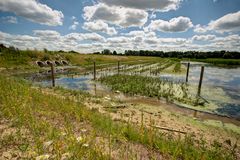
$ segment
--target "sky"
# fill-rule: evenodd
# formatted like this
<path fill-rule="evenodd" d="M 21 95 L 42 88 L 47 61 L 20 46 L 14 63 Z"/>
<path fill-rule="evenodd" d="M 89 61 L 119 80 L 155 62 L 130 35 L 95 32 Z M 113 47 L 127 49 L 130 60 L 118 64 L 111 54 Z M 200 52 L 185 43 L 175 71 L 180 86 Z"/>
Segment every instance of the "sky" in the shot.
<path fill-rule="evenodd" d="M 41 50 L 45 48 L 49 50 L 61 50 L 68 51 L 73 50 L 82 53 L 90 53 L 106 49 L 115 50 L 118 52 L 124 52 L 124 50 L 150 50 L 173 51 L 185 51 L 189 50 L 204 51 L 224 50 L 233 51 L 240 51 L 240 0 L 0 0 L 0 42 L 8 46 L 13 46 L 22 49 L 34 49 Z"/>

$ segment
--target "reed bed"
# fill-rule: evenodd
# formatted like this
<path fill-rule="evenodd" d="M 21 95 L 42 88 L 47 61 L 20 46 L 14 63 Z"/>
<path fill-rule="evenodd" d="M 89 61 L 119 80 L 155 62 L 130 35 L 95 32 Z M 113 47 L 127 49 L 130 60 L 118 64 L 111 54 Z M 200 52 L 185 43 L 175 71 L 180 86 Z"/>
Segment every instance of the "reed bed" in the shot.
<path fill-rule="evenodd" d="M 194 95 L 190 94 L 188 84 L 181 82 L 175 82 L 158 78 L 150 77 L 146 77 L 138 75 L 126 75 L 120 74 L 122 75 L 115 75 L 102 77 L 98 80 L 102 83 L 112 88 L 112 90 L 118 90 L 122 92 L 133 96 L 135 95 L 139 95 L 158 98 L 159 99 L 163 98 L 170 102 L 174 102 L 175 101 L 183 103 L 197 106 L 198 105 L 204 105 L 204 101 L 203 103 L 199 98 Z"/>

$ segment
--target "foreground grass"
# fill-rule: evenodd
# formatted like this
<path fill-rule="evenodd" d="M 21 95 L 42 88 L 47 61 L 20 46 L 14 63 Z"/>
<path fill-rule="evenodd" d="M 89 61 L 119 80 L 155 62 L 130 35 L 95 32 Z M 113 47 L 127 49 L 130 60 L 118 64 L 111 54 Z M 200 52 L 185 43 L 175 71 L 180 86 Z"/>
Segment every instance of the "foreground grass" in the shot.
<path fill-rule="evenodd" d="M 216 142 L 208 149 L 204 140 L 196 142 L 192 136 L 188 135 L 183 139 L 163 134 L 154 129 L 146 129 L 142 124 L 140 128 L 129 123 L 115 122 L 107 115 L 100 114 L 98 111 L 86 109 L 81 103 L 87 95 L 77 92 L 69 92 L 79 100 L 75 101 L 68 97 L 62 97 L 46 94 L 40 89 L 31 88 L 31 86 L 22 81 L 6 78 L 0 75 L 0 118 L 9 120 L 19 133 L 24 128 L 28 130 L 26 137 L 21 134 L 5 136 L 1 135 L 0 151 L 4 152 L 12 146 L 19 149 L 23 153 L 35 152 L 28 158 L 30 159 L 41 156 L 49 156 L 53 159 L 59 159 L 66 155 L 70 155 L 71 159 L 105 159 L 111 157 L 111 146 L 112 141 L 118 141 L 124 139 L 128 142 L 132 142 L 142 144 L 153 151 L 156 150 L 167 157 L 179 159 L 234 159 L 234 148 L 229 150 L 222 147 Z M 110 153 L 104 153 L 104 150 L 99 150 L 99 145 L 96 139 L 97 136 L 110 137 L 109 147 Z M 76 128 L 87 127 L 81 124 L 86 124 L 90 125 L 89 130 L 90 132 L 85 136 L 77 131 Z M 46 150 L 46 142 L 51 142 L 52 146 L 51 150 Z M 80 134 L 82 138 L 76 137 Z"/>

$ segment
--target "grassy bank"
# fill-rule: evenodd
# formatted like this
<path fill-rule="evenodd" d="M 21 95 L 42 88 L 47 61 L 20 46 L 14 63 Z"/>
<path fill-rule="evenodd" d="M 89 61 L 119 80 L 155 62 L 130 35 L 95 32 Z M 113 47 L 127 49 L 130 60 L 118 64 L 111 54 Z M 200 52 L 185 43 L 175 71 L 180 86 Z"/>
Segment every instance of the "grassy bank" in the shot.
<path fill-rule="evenodd" d="M 222 66 L 235 66 L 240 65 L 240 59 L 230 59 L 214 58 L 210 58 L 206 59 L 191 59 L 191 61 L 201 62 L 208 63 L 215 65 Z"/>
<path fill-rule="evenodd" d="M 3 49 L 0 53 L 0 67 L 9 68 L 26 68 L 28 69 L 34 67 L 38 68 L 38 66 L 36 66 L 35 61 L 58 60 L 67 60 L 73 65 L 84 67 L 88 67 L 88 66 L 93 64 L 95 60 L 96 64 L 100 65 L 104 64 L 109 65 L 117 64 L 117 61 L 121 61 L 123 63 L 128 64 L 132 64 L 139 63 L 139 61 L 157 61 L 162 58 L 151 57 L 147 57 L 125 56 L 118 56 L 104 55 L 86 54 L 82 54 L 70 52 L 66 52 L 46 51 L 48 52 L 33 50 L 19 50 Z"/>
<path fill-rule="evenodd" d="M 152 153 L 157 152 L 167 159 L 235 159 L 234 148 L 229 149 L 223 148 L 216 142 L 209 147 L 206 147 L 206 142 L 202 141 L 197 141 L 190 135 L 186 135 L 185 138 L 174 138 L 171 134 L 167 135 L 160 132 L 154 129 L 148 129 L 141 125 L 140 127 L 131 124 L 130 120 L 126 123 L 113 121 L 108 115 L 104 115 L 95 110 L 87 109 L 81 102 L 85 101 L 88 95 L 78 92 L 68 92 L 68 96 L 60 96 L 56 94 L 47 94 L 42 88 L 33 88 L 25 82 L 0 76 L 0 114 L 1 122 L 5 121 L 11 123 L 10 128 L 15 128 L 1 135 L 0 152 L 4 153 L 13 150 L 30 159 L 37 157 L 48 157 L 54 159 L 59 159 L 64 156 L 68 156 L 72 159 L 109 159 L 114 152 L 114 146 L 120 146 L 123 141 L 128 145 L 138 144 L 143 146 Z M 121 154 L 125 153 L 128 149 L 123 147 L 121 152 L 114 158 L 121 159 Z M 137 157 L 133 154 L 128 154 L 130 160 Z M 99 136 L 103 141 L 99 142 Z"/>

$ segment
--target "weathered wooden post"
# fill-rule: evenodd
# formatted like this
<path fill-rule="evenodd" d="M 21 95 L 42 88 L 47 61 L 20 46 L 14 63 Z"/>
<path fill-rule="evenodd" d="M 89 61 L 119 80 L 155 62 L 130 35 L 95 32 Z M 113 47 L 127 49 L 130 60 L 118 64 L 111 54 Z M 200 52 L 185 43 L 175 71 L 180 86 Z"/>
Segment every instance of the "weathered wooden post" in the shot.
<path fill-rule="evenodd" d="M 94 65 L 93 69 L 94 71 L 93 72 L 94 76 L 94 80 L 96 80 L 96 64 L 94 60 Z"/>
<path fill-rule="evenodd" d="M 51 68 L 51 73 L 52 83 L 52 87 L 55 87 L 55 81 L 54 72 L 54 68 L 53 63 L 50 64 Z"/>
<path fill-rule="evenodd" d="M 186 82 L 188 82 L 188 78 L 189 74 L 190 63 L 188 61 L 187 67 L 186 80 Z"/>
<path fill-rule="evenodd" d="M 94 85 L 95 97 L 97 94 L 97 87 L 95 82 Z"/>
<path fill-rule="evenodd" d="M 200 96 L 201 92 L 202 81 L 203 79 L 204 70 L 204 66 L 202 66 L 201 69 L 200 77 L 198 89 L 198 94 L 196 95 Z"/>
<path fill-rule="evenodd" d="M 118 75 L 120 72 L 120 62 L 118 60 Z"/>

